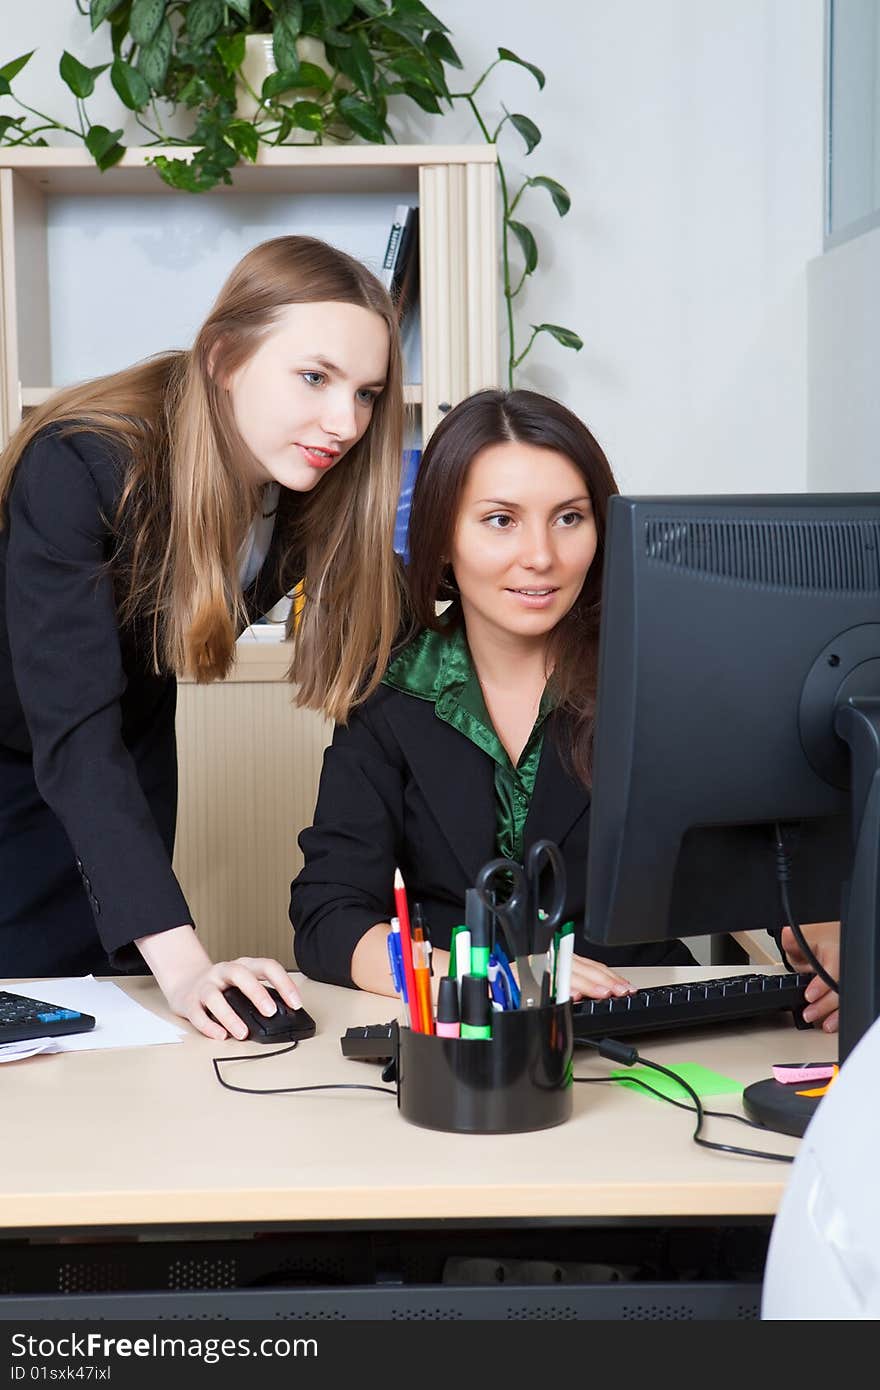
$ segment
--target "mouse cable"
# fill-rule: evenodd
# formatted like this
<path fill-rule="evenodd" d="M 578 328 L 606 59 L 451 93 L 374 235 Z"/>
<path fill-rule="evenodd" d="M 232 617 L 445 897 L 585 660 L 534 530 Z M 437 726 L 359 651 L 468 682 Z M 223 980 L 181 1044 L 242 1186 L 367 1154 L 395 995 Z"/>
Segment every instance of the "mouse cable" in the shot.
<path fill-rule="evenodd" d="M 211 1058 L 216 1078 L 220 1085 L 226 1089 L 240 1093 L 256 1095 L 269 1095 L 326 1090 L 352 1089 L 373 1091 L 396 1097 L 398 1091 L 394 1088 L 360 1083 L 331 1083 L 301 1086 L 270 1088 L 265 1089 L 237 1086 L 225 1080 L 220 1069 L 220 1062 L 231 1062 L 261 1060 L 279 1056 L 293 1051 L 299 1045 L 296 1041 L 291 1044 L 267 1053 L 253 1053 Z"/>
<path fill-rule="evenodd" d="M 700 1133 L 705 1116 L 736 1119 L 752 1127 L 764 1130 L 763 1126 L 735 1113 L 709 1111 L 704 1108 L 697 1092 L 684 1078 L 671 1069 L 643 1057 L 633 1046 L 607 1038 L 600 1040 L 576 1039 L 576 1045 L 594 1048 L 605 1058 L 619 1062 L 626 1066 L 642 1065 L 666 1075 L 683 1088 L 692 1097 L 693 1105 L 673 1099 L 639 1078 L 604 1077 L 600 1078 L 573 1077 L 574 1081 L 583 1083 L 623 1081 L 627 1084 L 635 1084 L 677 1107 L 696 1113 L 697 1122 L 691 1138 L 696 1144 L 712 1150 L 787 1163 L 793 1163 L 793 1156 L 720 1143 L 703 1138 Z"/>
<path fill-rule="evenodd" d="M 814 971 L 833 992 L 839 994 L 839 983 L 820 962 L 807 941 L 792 911 L 789 889 L 791 878 L 791 856 L 785 846 L 782 827 L 777 821 L 774 828 L 775 840 L 776 875 L 779 886 L 784 916 L 801 951 Z M 781 930 L 777 929 L 771 933 L 784 959 L 787 968 L 792 969 L 780 943 Z"/>

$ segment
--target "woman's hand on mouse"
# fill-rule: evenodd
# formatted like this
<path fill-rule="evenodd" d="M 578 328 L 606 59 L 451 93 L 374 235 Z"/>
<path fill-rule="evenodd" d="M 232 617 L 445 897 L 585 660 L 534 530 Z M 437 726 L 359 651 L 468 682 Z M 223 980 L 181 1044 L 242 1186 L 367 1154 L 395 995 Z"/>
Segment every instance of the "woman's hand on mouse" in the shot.
<path fill-rule="evenodd" d="M 230 1036 L 243 1041 L 248 1035 L 247 1026 L 226 1000 L 223 991 L 234 985 L 266 1016 L 275 1014 L 275 1005 L 263 981 L 274 987 L 291 1008 L 303 1007 L 300 996 L 284 967 L 274 959 L 243 957 L 230 961 L 212 962 L 190 926 L 183 926 L 140 939 L 137 944 L 173 1011 L 187 1020 L 205 1036 L 220 1041 Z"/>

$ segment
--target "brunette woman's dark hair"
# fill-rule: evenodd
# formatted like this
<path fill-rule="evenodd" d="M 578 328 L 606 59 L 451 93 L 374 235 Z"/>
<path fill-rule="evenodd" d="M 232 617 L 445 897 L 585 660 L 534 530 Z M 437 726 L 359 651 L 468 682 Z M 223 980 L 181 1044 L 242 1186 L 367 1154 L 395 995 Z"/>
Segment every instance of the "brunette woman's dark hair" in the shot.
<path fill-rule="evenodd" d="M 484 448 L 507 442 L 522 443 L 563 454 L 582 474 L 590 497 L 597 534 L 596 554 L 576 602 L 551 634 L 549 653 L 553 668 L 551 680 L 564 732 L 563 752 L 575 774 L 587 786 L 590 782 L 604 552 L 608 498 L 619 491 L 604 452 L 585 424 L 559 401 L 530 391 L 484 390 L 465 399 L 444 418 L 428 441 L 418 473 L 410 512 L 408 586 L 413 619 L 421 626 L 439 631 L 462 618 L 458 604 L 438 617 L 436 601 L 455 597 L 455 582 L 448 561 L 464 486 L 471 463 Z"/>

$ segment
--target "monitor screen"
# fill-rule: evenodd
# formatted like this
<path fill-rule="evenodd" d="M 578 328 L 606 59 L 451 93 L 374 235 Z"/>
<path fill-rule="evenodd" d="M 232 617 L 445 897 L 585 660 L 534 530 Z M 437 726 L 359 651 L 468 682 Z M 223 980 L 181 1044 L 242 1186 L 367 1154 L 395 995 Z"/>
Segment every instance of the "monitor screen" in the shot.
<path fill-rule="evenodd" d="M 790 904 L 800 923 L 845 919 L 844 966 L 856 935 L 852 902 L 844 906 L 844 886 L 854 875 L 854 843 L 863 822 L 872 759 L 868 734 L 854 751 L 837 717 L 843 705 L 880 716 L 880 495 L 804 495 L 774 496 L 611 498 L 606 545 L 587 889 L 586 934 L 599 944 L 618 945 L 683 936 L 782 926 L 785 920 L 777 878 L 776 839 L 780 830 L 791 861 Z M 851 1026 L 863 1031 L 880 1009 L 880 925 L 876 902 L 869 932 L 860 913 L 861 994 L 849 1000 Z M 843 1039 L 847 1004 L 841 992 L 841 1055 L 858 1039 Z"/>

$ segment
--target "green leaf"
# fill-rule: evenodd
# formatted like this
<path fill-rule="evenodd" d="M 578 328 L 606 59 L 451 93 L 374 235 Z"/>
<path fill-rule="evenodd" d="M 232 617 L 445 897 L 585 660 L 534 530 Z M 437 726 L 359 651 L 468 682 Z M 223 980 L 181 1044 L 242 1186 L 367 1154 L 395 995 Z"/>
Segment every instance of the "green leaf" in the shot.
<path fill-rule="evenodd" d="M 382 17 L 378 22 L 377 27 L 387 30 L 403 38 L 414 48 L 418 51 L 426 51 L 426 46 L 419 28 L 390 16 L 386 18 Z"/>
<path fill-rule="evenodd" d="M 299 71 L 291 73 L 287 72 L 276 72 L 269 75 L 262 84 L 260 95 L 264 101 L 268 101 L 286 92 L 293 90 L 299 83 Z"/>
<path fill-rule="evenodd" d="M 322 92 L 328 91 L 332 84 L 332 79 L 324 69 L 313 63 L 302 61 L 299 67 L 299 74 L 296 81 L 297 87 L 316 89 Z"/>
<path fill-rule="evenodd" d="M 389 68 L 407 81 L 434 91 L 435 87 L 434 77 L 424 63 L 416 56 L 403 55 L 392 60 L 389 64 Z"/>
<path fill-rule="evenodd" d="M 325 123 L 324 111 L 317 103 L 305 101 L 296 102 L 292 110 L 293 118 L 296 125 L 301 128 L 316 131 L 322 131 Z"/>
<path fill-rule="evenodd" d="M 216 31 L 223 21 L 223 0 L 191 0 L 186 10 L 186 31 L 191 43 L 197 46 L 202 44 Z"/>
<path fill-rule="evenodd" d="M 426 41 L 426 45 L 430 53 L 439 61 L 459 69 L 463 67 L 462 61 L 451 43 L 443 33 L 431 32 Z"/>
<path fill-rule="evenodd" d="M 111 65 L 105 64 L 90 68 L 84 65 L 72 55 L 65 50 L 59 64 L 60 76 L 75 96 L 84 99 L 93 93 L 97 76 L 104 72 Z"/>
<path fill-rule="evenodd" d="M 172 188 L 195 193 L 209 189 L 218 182 L 218 178 L 204 175 L 197 164 L 178 159 L 171 159 L 165 156 L 156 156 L 149 161 L 157 170 L 163 181 Z"/>
<path fill-rule="evenodd" d="M 508 219 L 507 225 L 516 237 L 523 253 L 526 273 L 530 274 L 536 269 L 538 262 L 538 253 L 537 244 L 533 235 L 529 228 L 519 222 Z"/>
<path fill-rule="evenodd" d="M 373 107 L 351 94 L 347 94 L 339 99 L 337 106 L 338 113 L 355 133 L 374 143 L 384 143 L 385 137 L 384 124 Z"/>
<path fill-rule="evenodd" d="M 236 153 L 253 163 L 256 160 L 259 148 L 259 134 L 256 128 L 251 122 L 242 120 L 231 120 L 225 127 L 225 137 L 233 147 Z"/>
<path fill-rule="evenodd" d="M 358 0 L 358 8 L 371 18 L 375 18 L 383 14 L 387 13 L 388 7 L 382 0 Z"/>
<path fill-rule="evenodd" d="M 125 0 L 90 0 L 90 21 L 91 29 L 93 33 L 103 21 L 123 4 Z"/>
<path fill-rule="evenodd" d="M 245 21 L 249 22 L 251 17 L 250 10 L 251 4 L 251 0 L 226 0 L 227 5 Z"/>
<path fill-rule="evenodd" d="M 529 186 L 544 188 L 549 192 L 557 212 L 561 217 L 566 215 L 570 209 L 571 199 L 567 190 L 555 180 L 546 176 L 536 176 L 526 180 Z"/>
<path fill-rule="evenodd" d="M 526 68 L 535 78 L 538 84 L 539 88 L 543 89 L 546 80 L 543 72 L 536 66 L 520 58 L 510 50 L 506 48 L 499 48 L 498 51 L 499 58 L 503 61 L 511 62 Z"/>
<path fill-rule="evenodd" d="M 554 324 L 545 323 L 538 325 L 531 325 L 536 334 L 541 333 L 548 333 L 563 346 L 579 352 L 583 346 L 583 340 L 571 330 Z"/>
<path fill-rule="evenodd" d="M 321 10 L 323 14 L 325 25 L 330 28 L 334 28 L 348 21 L 351 17 L 355 7 L 354 0 L 320 0 Z"/>
<path fill-rule="evenodd" d="M 329 28 L 323 33 L 322 37 L 328 45 L 338 48 L 344 49 L 350 47 L 352 42 L 352 37 L 342 31 L 333 28 Z"/>
<path fill-rule="evenodd" d="M 164 86 L 173 44 L 173 35 L 167 19 L 160 27 L 152 41 L 139 49 L 136 65 L 154 92 L 161 92 Z"/>
<path fill-rule="evenodd" d="M 2 97 L 10 94 L 11 90 L 9 82 L 4 78 L 0 76 L 0 97 Z"/>
<path fill-rule="evenodd" d="M 432 114 L 442 114 L 442 108 L 434 93 L 416 85 L 408 83 L 401 84 L 404 93 L 422 109 Z"/>
<path fill-rule="evenodd" d="M 0 68 L 0 79 L 4 79 L 8 84 L 23 69 L 33 55 L 34 49 L 28 53 L 10 61 Z"/>
<path fill-rule="evenodd" d="M 523 139 L 527 147 L 526 153 L 530 154 L 543 137 L 539 128 L 526 116 L 512 113 L 508 116 L 511 123 Z"/>
<path fill-rule="evenodd" d="M 299 60 L 296 48 L 296 40 L 302 29 L 302 7 L 298 0 L 275 0 L 275 17 L 273 23 L 273 53 L 278 71 L 297 72 L 299 65 Z"/>
<path fill-rule="evenodd" d="M 111 131 L 101 125 L 95 125 L 90 127 L 85 137 L 86 146 L 99 168 L 103 171 L 117 163 L 124 153 L 124 147 L 118 142 L 123 133 L 122 129 Z"/>
<path fill-rule="evenodd" d="M 10 129 L 17 130 L 21 125 L 23 117 L 14 117 L 7 115 L 0 115 L 0 142 L 2 142 Z M 0 94 L 3 94 L 1 90 Z"/>
<path fill-rule="evenodd" d="M 375 84 L 376 68 L 368 46 L 358 34 L 351 34 L 351 44 L 346 48 L 332 49 L 332 61 L 337 68 L 368 96 L 372 96 Z"/>
<path fill-rule="evenodd" d="M 420 29 L 440 33 L 449 33 L 449 29 L 419 0 L 395 0 L 394 10 L 408 21 L 417 25 Z"/>
<path fill-rule="evenodd" d="M 150 101 L 150 87 L 143 75 L 135 68 L 121 58 L 116 58 L 111 66 L 110 75 L 113 87 L 125 106 L 131 110 L 142 110 Z"/>
<path fill-rule="evenodd" d="M 139 46 L 151 43 L 159 31 L 165 16 L 165 0 L 133 0 L 129 24 L 129 32 L 132 40 Z"/>
<path fill-rule="evenodd" d="M 216 40 L 216 49 L 226 72 L 231 75 L 235 74 L 240 68 L 244 60 L 246 52 L 246 42 L 244 32 L 229 36 L 219 36 Z"/>

